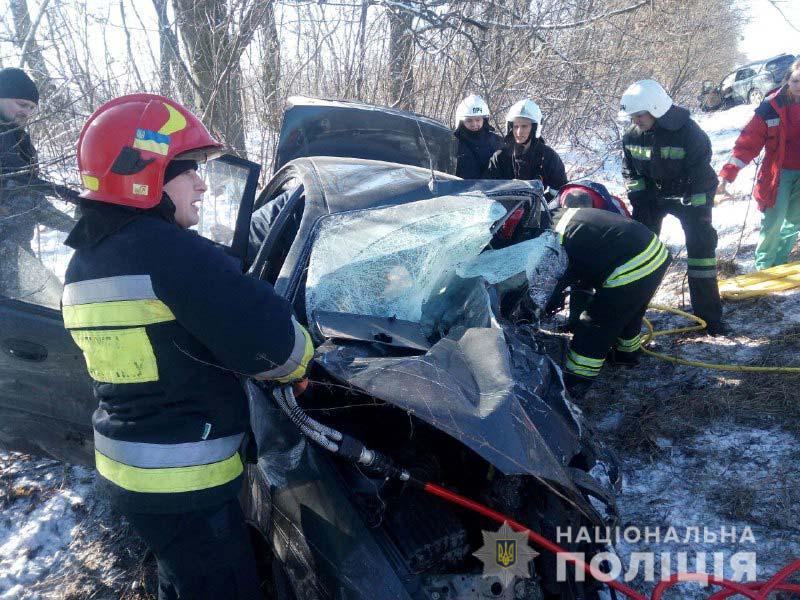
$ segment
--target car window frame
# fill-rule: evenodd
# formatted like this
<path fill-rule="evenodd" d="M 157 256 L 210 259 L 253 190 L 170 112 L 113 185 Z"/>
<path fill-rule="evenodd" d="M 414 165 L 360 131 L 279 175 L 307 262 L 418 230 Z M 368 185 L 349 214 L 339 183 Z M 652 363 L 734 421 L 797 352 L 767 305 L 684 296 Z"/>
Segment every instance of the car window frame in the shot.
<path fill-rule="evenodd" d="M 250 223 L 255 204 L 257 187 L 262 168 L 259 164 L 233 154 L 226 154 L 214 160 L 240 168 L 247 169 L 248 173 L 240 201 L 231 245 L 227 248 L 227 252 L 241 260 L 243 264 L 246 259 L 249 235 Z"/>

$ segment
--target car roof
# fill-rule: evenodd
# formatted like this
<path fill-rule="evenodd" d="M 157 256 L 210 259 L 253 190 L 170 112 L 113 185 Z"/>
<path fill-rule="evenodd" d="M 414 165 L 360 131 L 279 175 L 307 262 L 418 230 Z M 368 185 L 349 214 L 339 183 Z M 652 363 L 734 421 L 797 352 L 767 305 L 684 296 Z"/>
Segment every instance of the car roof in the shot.
<path fill-rule="evenodd" d="M 787 57 L 794 57 L 794 55 L 787 53 L 781 53 L 783 54 L 776 55 L 772 57 L 751 62 L 741 66 L 735 69 L 735 72 L 745 68 L 751 67 L 773 61 L 780 58 Z"/>

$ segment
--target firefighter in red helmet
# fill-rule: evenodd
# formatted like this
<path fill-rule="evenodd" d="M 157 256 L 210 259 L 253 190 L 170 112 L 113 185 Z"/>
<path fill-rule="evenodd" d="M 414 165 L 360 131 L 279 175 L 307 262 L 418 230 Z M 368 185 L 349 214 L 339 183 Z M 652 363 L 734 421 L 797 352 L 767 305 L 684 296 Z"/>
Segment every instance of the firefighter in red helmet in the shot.
<path fill-rule="evenodd" d="M 94 112 L 81 132 L 77 152 L 83 191 L 82 217 L 65 242 L 76 250 L 67 269 L 62 305 L 65 326 L 83 352 L 99 406 L 93 416 L 98 483 L 155 554 L 158 564 L 160 599 L 260 598 L 253 554 L 237 497 L 242 485 L 243 467 L 239 451 L 248 422 L 248 405 L 236 373 L 285 382 L 302 379 L 313 350 L 308 332 L 293 318 L 289 305 L 266 283 L 243 275 L 236 262 L 189 228 L 196 223 L 205 185 L 197 173 L 198 162 L 218 156 L 223 149 L 194 115 L 178 103 L 157 95 L 137 94 L 114 99 Z"/>

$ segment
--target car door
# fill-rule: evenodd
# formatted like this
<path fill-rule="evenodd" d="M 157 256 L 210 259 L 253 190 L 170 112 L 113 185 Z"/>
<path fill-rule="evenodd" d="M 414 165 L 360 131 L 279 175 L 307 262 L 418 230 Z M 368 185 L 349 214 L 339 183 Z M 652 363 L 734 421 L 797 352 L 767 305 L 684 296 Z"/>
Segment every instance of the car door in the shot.
<path fill-rule="evenodd" d="M 17 198 L 3 197 L 4 206 L 8 212 L 0 245 L 0 447 L 49 455 L 76 463 L 89 463 L 92 459 L 91 429 L 90 418 L 94 402 L 82 355 L 65 330 L 59 308 L 63 276 L 72 251 L 62 244 L 67 232 L 52 230 L 39 223 L 33 224 L 22 212 L 16 213 L 13 207 L 34 202 L 46 202 L 54 209 L 74 217 L 74 207 L 52 196 L 32 190 L 16 190 Z"/>
<path fill-rule="evenodd" d="M 65 271 L 73 250 L 62 244 L 67 233 L 52 231 L 38 224 L 30 246 L 9 243 L 7 237 L 0 241 L 0 446 L 14 450 L 44 454 L 73 463 L 93 464 L 93 449 L 91 415 L 96 405 L 83 356 L 63 326 L 59 302 Z M 201 210 L 197 232 L 215 241 L 227 252 L 244 262 L 250 219 L 261 166 L 240 158 L 228 155 L 202 166 L 201 171 L 208 188 Z M 70 213 L 75 211 L 62 203 L 52 202 L 56 207 Z"/>
<path fill-rule="evenodd" d="M 756 74 L 755 69 L 748 67 L 739 70 L 736 75 L 736 79 L 733 85 L 735 99 L 740 102 L 748 102 L 748 94 L 750 90 L 750 81 Z"/>

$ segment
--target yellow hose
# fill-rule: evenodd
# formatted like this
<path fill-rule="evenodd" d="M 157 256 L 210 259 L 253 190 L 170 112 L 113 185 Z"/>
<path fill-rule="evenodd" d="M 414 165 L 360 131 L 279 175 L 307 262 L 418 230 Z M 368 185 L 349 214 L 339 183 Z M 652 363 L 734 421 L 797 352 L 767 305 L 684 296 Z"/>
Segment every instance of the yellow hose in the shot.
<path fill-rule="evenodd" d="M 648 331 L 642 342 L 642 351 L 649 355 L 668 362 L 684 365 L 723 371 L 773 373 L 800 373 L 800 367 L 756 366 L 708 363 L 683 359 L 650 350 L 645 346 L 656 337 L 667 335 L 705 330 L 706 323 L 699 317 L 678 309 L 661 305 L 652 304 L 647 308 L 672 313 L 691 319 L 699 324 L 697 325 L 665 330 L 655 331 L 651 322 L 645 318 L 644 322 Z"/>

